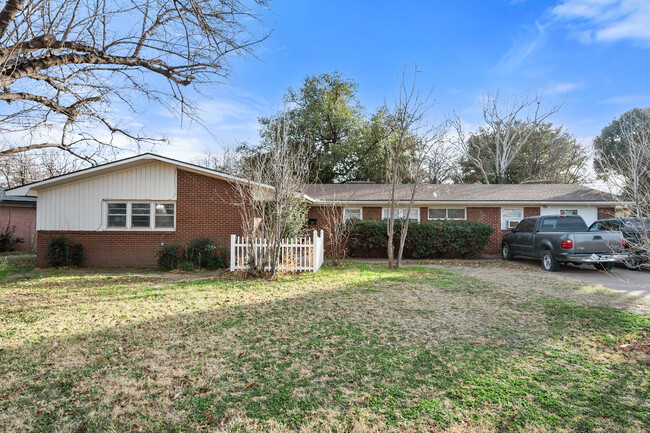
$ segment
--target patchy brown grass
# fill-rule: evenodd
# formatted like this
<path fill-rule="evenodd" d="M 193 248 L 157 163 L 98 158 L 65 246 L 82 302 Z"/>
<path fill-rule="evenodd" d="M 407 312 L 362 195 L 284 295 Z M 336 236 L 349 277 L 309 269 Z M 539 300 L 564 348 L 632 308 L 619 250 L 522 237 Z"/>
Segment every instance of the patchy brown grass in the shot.
<path fill-rule="evenodd" d="M 275 281 L 241 280 L 227 274 L 179 280 L 149 272 L 58 271 L 0 284 L 0 430 L 11 431 L 327 431 L 338 432 L 403 431 L 643 431 L 650 420 L 647 367 L 643 351 L 623 351 L 620 345 L 646 342 L 650 332 L 646 301 L 543 277 L 527 270 L 501 269 L 487 276 L 465 267 L 454 272 L 417 268 L 389 271 L 383 267 L 347 263 L 340 269 L 325 268 L 318 274 L 285 276 Z"/>

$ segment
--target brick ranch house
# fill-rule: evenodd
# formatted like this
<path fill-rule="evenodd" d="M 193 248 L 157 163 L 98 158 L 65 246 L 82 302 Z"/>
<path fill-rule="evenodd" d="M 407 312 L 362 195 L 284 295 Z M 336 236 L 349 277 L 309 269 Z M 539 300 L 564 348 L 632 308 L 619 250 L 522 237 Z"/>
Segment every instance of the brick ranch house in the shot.
<path fill-rule="evenodd" d="M 47 266 L 46 252 L 49 241 L 55 237 L 64 235 L 83 245 L 86 266 L 155 266 L 158 252 L 163 244 L 182 244 L 199 237 L 208 237 L 229 248 L 230 234 L 242 235 L 240 215 L 235 204 L 239 200 L 233 183 L 246 180 L 195 165 L 153 154 L 147 153 L 26 185 L 9 191 L 11 195 L 36 197 L 38 203 L 36 217 L 38 266 Z M 589 223 L 598 218 L 613 215 L 616 203 L 613 196 L 591 189 L 575 185 L 422 185 L 417 191 L 414 211 L 408 217 L 421 222 L 439 219 L 482 221 L 496 228 L 486 253 L 498 254 L 502 234 L 524 217 L 542 214 L 579 214 Z M 342 208 L 346 218 L 380 219 L 386 216 L 388 204 L 388 186 L 375 184 L 350 183 L 346 184 L 308 186 L 305 199 L 310 206 L 307 225 L 308 229 L 320 229 L 323 225 L 322 205 L 333 202 Z M 402 206 L 407 195 L 407 186 L 401 186 L 397 194 Z M 399 216 L 406 216 L 402 208 Z"/>

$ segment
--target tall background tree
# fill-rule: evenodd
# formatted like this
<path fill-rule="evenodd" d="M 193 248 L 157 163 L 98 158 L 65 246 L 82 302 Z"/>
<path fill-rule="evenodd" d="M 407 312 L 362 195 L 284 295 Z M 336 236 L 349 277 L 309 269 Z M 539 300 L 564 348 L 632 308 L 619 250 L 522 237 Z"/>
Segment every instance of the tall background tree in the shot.
<path fill-rule="evenodd" d="M 369 117 L 357 98 L 358 84 L 339 73 L 335 72 L 306 77 L 298 90 L 288 89 L 284 99 L 285 104 L 289 107 L 288 112 L 282 111 L 269 117 L 260 118 L 262 143 L 252 148 L 253 154 L 266 152 L 272 147 L 274 134 L 280 122 L 287 122 L 286 129 L 295 143 L 305 143 L 308 147 L 310 182 L 333 183 L 351 180 L 363 180 L 382 181 L 384 176 L 382 164 L 386 155 L 382 147 L 383 139 L 387 133 L 386 112 L 381 109 Z"/>
<path fill-rule="evenodd" d="M 560 109 L 562 105 L 555 105 L 543 109 L 541 95 L 527 95 L 507 101 L 502 100 L 499 92 L 486 94 L 483 98 L 482 113 L 484 125 L 475 133 L 468 137 L 462 121 L 457 115 L 455 121 L 458 138 L 459 149 L 463 159 L 474 167 L 480 173 L 482 181 L 486 183 L 505 183 L 506 172 L 543 123 Z"/>
<path fill-rule="evenodd" d="M 172 0 L 87 1 L 71 0 L 6 0 L 0 13 L 0 131 L 5 139 L 0 143 L 0 157 L 46 148 L 57 148 L 93 162 L 125 141 L 133 143 L 154 142 L 162 137 L 151 136 L 143 131 L 133 131 L 123 125 L 117 110 L 138 110 L 140 102 L 157 102 L 176 113 L 197 119 L 187 88 L 200 89 L 226 79 L 229 74 L 229 61 L 234 55 L 246 53 L 266 36 L 256 30 L 257 8 L 266 4 L 266 0 L 190 0 L 183 2 Z"/>
<path fill-rule="evenodd" d="M 531 125 L 516 125 L 517 130 L 531 128 L 531 134 L 500 176 L 496 176 L 498 171 L 494 156 L 495 152 L 484 152 L 485 147 L 496 149 L 498 139 L 492 131 L 482 128 L 470 136 L 467 142 L 467 153 L 460 158 L 460 181 L 467 183 L 504 183 L 508 184 L 529 183 L 581 183 L 585 181 L 587 176 L 586 164 L 588 159 L 586 151 L 575 138 L 562 127 L 555 127 L 550 123 L 544 123 L 537 126 Z M 480 166 L 476 161 L 480 159 Z"/>

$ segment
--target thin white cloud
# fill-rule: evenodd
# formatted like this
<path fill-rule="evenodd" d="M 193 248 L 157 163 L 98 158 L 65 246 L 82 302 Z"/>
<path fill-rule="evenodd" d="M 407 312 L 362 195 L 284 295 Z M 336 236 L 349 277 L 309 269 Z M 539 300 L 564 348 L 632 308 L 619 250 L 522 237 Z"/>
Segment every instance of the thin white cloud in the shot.
<path fill-rule="evenodd" d="M 578 27 L 575 32 L 581 42 L 612 42 L 624 40 L 631 40 L 650 44 L 650 1 L 646 0 L 564 0 L 552 9 L 552 13 L 557 19 L 568 22 Z"/>
<path fill-rule="evenodd" d="M 538 48 L 545 42 L 546 38 L 545 26 L 536 21 L 534 29 L 529 31 L 528 34 L 515 40 L 512 47 L 505 53 L 494 68 L 494 71 L 502 73 L 512 73 Z"/>
<path fill-rule="evenodd" d="M 602 104 L 628 105 L 635 105 L 639 99 L 644 98 L 640 95 L 624 95 L 622 96 L 617 96 L 608 98 L 599 102 Z"/>
<path fill-rule="evenodd" d="M 544 93 L 554 95 L 561 94 L 565 94 L 584 87 L 584 83 L 562 82 L 550 82 L 547 86 Z"/>

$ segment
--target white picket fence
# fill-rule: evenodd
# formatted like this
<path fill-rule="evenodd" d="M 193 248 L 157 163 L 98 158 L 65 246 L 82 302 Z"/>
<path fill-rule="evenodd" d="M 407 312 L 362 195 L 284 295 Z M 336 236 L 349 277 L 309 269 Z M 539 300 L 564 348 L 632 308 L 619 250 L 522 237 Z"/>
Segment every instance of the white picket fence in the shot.
<path fill-rule="evenodd" d="M 280 271 L 312 272 L 316 273 L 323 264 L 324 256 L 324 239 L 323 230 L 319 233 L 314 230 L 313 237 L 289 238 L 283 240 L 280 247 L 280 262 L 277 269 Z M 258 248 L 258 254 L 262 255 L 267 247 L 266 239 L 257 238 L 252 242 L 247 238 L 232 234 L 230 244 L 230 271 L 241 270 L 247 269 L 249 258 L 249 248 L 252 243 L 257 250 Z M 266 270 L 270 270 L 269 266 Z"/>

